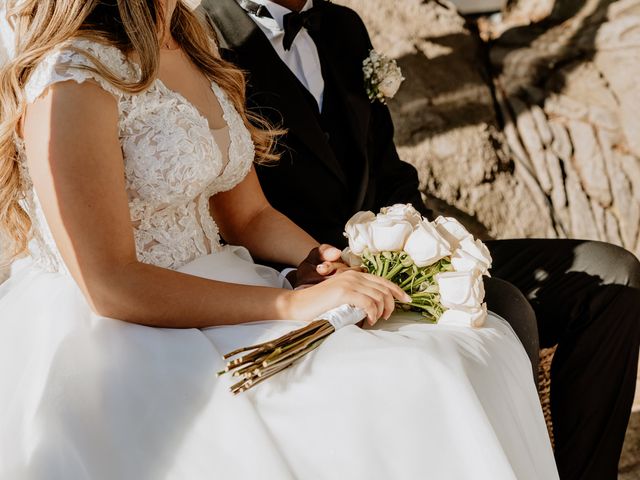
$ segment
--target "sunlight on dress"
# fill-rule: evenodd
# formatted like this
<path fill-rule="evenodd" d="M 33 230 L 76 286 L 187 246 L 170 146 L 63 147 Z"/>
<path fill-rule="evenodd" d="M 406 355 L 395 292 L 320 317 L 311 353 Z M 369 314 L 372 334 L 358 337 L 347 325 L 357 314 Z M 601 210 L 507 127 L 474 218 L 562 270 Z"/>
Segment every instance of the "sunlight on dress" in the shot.
<path fill-rule="evenodd" d="M 215 376 L 223 365 L 221 354 L 240 346 L 274 338 L 301 326 L 302 322 L 280 320 L 204 329 L 168 329 L 147 327 L 95 315 L 69 273 L 54 241 L 33 188 L 24 204 L 34 219 L 34 253 L 0 289 L 0 479 L 86 479 L 328 479 L 558 479 L 528 356 L 507 322 L 491 314 L 484 329 L 422 324 L 413 315 L 399 314 L 371 329 L 344 327 L 296 365 L 245 394 L 233 397 L 228 390 L 232 380 Z M 47 56 L 33 73 L 25 91 L 30 102 L 55 82 L 95 80 L 118 101 L 120 140 L 125 161 L 126 185 L 138 257 L 143 262 L 207 278 L 252 285 L 291 288 L 276 270 L 255 264 L 245 248 L 224 245 L 208 209 L 209 197 L 237 186 L 252 166 L 255 151 L 248 131 L 226 94 L 212 83 L 229 128 L 211 131 L 193 106 L 157 82 L 137 96 L 120 92 L 94 73 L 74 66 L 91 64 L 87 56 L 64 48 Z M 133 78 L 138 72 L 117 49 L 78 39 L 73 46 L 90 52 L 123 78 Z M 30 183 L 22 152 L 23 178 Z"/>

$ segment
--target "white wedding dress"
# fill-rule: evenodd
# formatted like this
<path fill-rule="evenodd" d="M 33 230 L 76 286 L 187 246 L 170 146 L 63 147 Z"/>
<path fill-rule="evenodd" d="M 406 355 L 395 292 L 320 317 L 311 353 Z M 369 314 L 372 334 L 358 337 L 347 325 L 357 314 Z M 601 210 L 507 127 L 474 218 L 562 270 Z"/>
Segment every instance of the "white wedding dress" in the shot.
<path fill-rule="evenodd" d="M 238 397 L 227 392 L 232 379 L 216 377 L 223 364 L 222 354 L 234 348 L 273 338 L 303 325 L 294 321 L 270 321 L 200 330 L 151 328 L 94 315 L 60 257 L 33 190 L 25 202 L 35 221 L 32 258 L 22 263 L 0 290 L 0 478 L 4 480 L 287 479 L 403 479 L 554 479 L 558 476 L 526 353 L 506 321 L 491 315 L 483 329 L 423 324 L 410 315 L 397 315 L 370 330 L 346 326 L 292 368 Z M 92 63 L 84 54 L 61 48 L 40 64 L 28 83 L 26 94 L 31 102 L 55 82 L 93 80 L 117 98 L 120 114 L 119 133 L 126 166 L 126 179 L 138 257 L 143 262 L 229 282 L 288 287 L 275 270 L 254 264 L 244 248 L 221 245 L 216 225 L 208 210 L 208 197 L 236 186 L 250 169 L 254 153 L 250 136 L 228 98 L 217 85 L 211 85 L 224 110 L 231 141 L 228 153 L 219 149 L 205 119 L 182 97 L 156 81 L 148 91 L 137 95 L 124 94 L 93 73 L 72 67 Z M 75 41 L 75 47 L 89 52 L 124 79 L 137 73 L 117 49 L 86 41 Z"/>

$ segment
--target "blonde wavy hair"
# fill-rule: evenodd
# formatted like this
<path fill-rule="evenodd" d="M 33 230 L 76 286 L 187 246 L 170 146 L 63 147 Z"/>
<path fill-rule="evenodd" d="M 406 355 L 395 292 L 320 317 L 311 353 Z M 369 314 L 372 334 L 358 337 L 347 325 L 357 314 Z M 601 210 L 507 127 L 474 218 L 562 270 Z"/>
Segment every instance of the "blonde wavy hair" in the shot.
<path fill-rule="evenodd" d="M 3 246 L 3 257 L 9 261 L 27 252 L 31 229 L 31 219 L 21 204 L 26 194 L 25 185 L 21 177 L 18 151 L 16 146 L 20 125 L 26 106 L 24 87 L 36 66 L 52 49 L 74 38 L 86 38 L 116 47 L 125 53 L 137 55 L 141 71 L 138 81 L 131 83 L 122 80 L 89 52 L 81 52 L 94 63 L 95 67 L 82 67 L 95 71 L 118 89 L 134 94 L 144 91 L 156 80 L 159 63 L 159 35 L 161 26 L 165 25 L 161 0 L 7 0 L 7 19 L 16 33 L 15 56 L 0 71 L 0 239 Z M 248 112 L 245 105 L 245 77 L 241 71 L 222 59 L 217 52 L 213 31 L 207 27 L 208 23 L 179 0 L 170 21 L 171 33 L 194 64 L 208 77 L 226 91 L 250 132 L 256 148 L 256 163 L 272 163 L 279 158 L 273 151 L 275 139 L 282 132 L 272 128 L 262 119 Z"/>

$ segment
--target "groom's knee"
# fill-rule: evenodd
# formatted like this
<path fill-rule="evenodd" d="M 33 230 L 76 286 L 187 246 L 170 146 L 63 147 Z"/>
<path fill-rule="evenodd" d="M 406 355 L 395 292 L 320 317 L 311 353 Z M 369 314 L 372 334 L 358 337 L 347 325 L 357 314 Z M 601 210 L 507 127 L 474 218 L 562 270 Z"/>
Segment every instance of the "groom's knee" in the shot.
<path fill-rule="evenodd" d="M 636 256 L 624 248 L 613 244 L 597 241 L 585 241 L 577 246 L 575 250 L 577 267 L 580 267 L 582 262 L 586 264 L 584 269 L 590 274 L 598 277 L 603 285 L 619 285 L 628 286 L 640 290 L 640 262 Z"/>
<path fill-rule="evenodd" d="M 496 278 L 485 278 L 485 296 L 488 308 L 493 312 L 501 316 L 510 324 L 523 345 L 527 353 L 531 360 L 534 374 L 537 370 L 538 359 L 539 353 L 539 342 L 537 322 L 535 313 L 531 305 L 524 295 L 517 287 L 506 281 Z"/>

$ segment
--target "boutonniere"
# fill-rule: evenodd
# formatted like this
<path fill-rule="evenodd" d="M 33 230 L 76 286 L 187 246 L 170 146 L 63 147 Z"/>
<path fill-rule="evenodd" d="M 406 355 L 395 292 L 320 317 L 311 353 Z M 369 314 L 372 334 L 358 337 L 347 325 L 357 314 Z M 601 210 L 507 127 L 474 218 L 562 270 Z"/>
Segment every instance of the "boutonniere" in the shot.
<path fill-rule="evenodd" d="M 366 92 L 372 103 L 378 101 L 385 104 L 387 99 L 393 98 L 399 89 L 401 84 L 405 79 L 402 74 L 401 70 L 397 65 L 396 61 L 385 56 L 372 49 L 367 57 L 363 62 L 363 68 Z"/>

